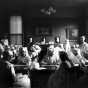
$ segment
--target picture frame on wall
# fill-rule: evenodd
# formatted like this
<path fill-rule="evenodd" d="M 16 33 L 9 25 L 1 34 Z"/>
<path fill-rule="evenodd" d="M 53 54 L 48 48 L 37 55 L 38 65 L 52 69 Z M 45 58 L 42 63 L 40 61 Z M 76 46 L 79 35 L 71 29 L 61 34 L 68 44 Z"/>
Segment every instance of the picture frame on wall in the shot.
<path fill-rule="evenodd" d="M 44 27 L 36 27 L 36 35 L 39 36 L 52 36 L 52 27 L 48 26 Z"/>
<path fill-rule="evenodd" d="M 69 41 L 75 42 L 73 41 L 78 41 L 78 28 L 67 28 L 66 31 L 66 38 L 70 40 Z"/>

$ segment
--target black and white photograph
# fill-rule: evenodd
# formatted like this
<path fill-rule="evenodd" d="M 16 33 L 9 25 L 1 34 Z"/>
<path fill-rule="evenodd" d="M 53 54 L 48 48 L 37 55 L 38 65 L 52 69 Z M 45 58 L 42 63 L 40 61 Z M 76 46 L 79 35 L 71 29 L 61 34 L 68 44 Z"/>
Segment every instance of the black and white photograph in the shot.
<path fill-rule="evenodd" d="M 88 0 L 0 0 L 0 88 L 88 88 Z"/>

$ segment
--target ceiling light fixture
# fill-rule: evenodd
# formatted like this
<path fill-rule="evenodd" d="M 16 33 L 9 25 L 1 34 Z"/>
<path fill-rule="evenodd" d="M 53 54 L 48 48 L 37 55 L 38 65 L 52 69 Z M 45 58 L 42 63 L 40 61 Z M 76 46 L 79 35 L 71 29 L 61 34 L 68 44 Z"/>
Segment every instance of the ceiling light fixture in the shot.
<path fill-rule="evenodd" d="M 49 0 L 48 1 L 48 4 L 44 4 L 46 5 L 41 8 L 41 12 L 46 13 L 44 14 L 50 15 L 52 13 L 56 13 L 56 9 L 54 9 L 50 2 L 49 1 Z"/>

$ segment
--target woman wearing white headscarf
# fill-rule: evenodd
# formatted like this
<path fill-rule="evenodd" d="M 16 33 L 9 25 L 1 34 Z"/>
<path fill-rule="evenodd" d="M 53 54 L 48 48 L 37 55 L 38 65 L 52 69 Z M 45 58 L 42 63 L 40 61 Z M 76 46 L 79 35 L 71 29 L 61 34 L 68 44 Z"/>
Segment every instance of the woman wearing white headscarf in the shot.
<path fill-rule="evenodd" d="M 59 57 L 59 52 L 56 52 L 56 48 L 55 50 L 54 45 L 50 45 L 47 49 L 47 53 L 43 58 L 41 62 L 42 65 L 58 65 L 62 62 L 61 61 Z"/>

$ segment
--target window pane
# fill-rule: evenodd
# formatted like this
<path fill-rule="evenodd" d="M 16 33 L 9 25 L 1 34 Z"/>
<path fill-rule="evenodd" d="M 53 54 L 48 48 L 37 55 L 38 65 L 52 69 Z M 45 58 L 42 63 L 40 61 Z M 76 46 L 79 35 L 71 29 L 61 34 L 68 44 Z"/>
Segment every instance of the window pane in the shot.
<path fill-rule="evenodd" d="M 22 45 L 22 35 L 17 35 L 17 44 Z"/>
<path fill-rule="evenodd" d="M 22 35 L 10 35 L 10 44 L 15 44 L 22 45 Z"/>
<path fill-rule="evenodd" d="M 16 33 L 16 29 L 15 25 L 16 27 L 15 17 L 12 16 L 10 19 L 10 34 L 15 34 Z"/>
<path fill-rule="evenodd" d="M 10 19 L 10 34 L 22 34 L 22 17 L 20 16 L 11 16 Z"/>

